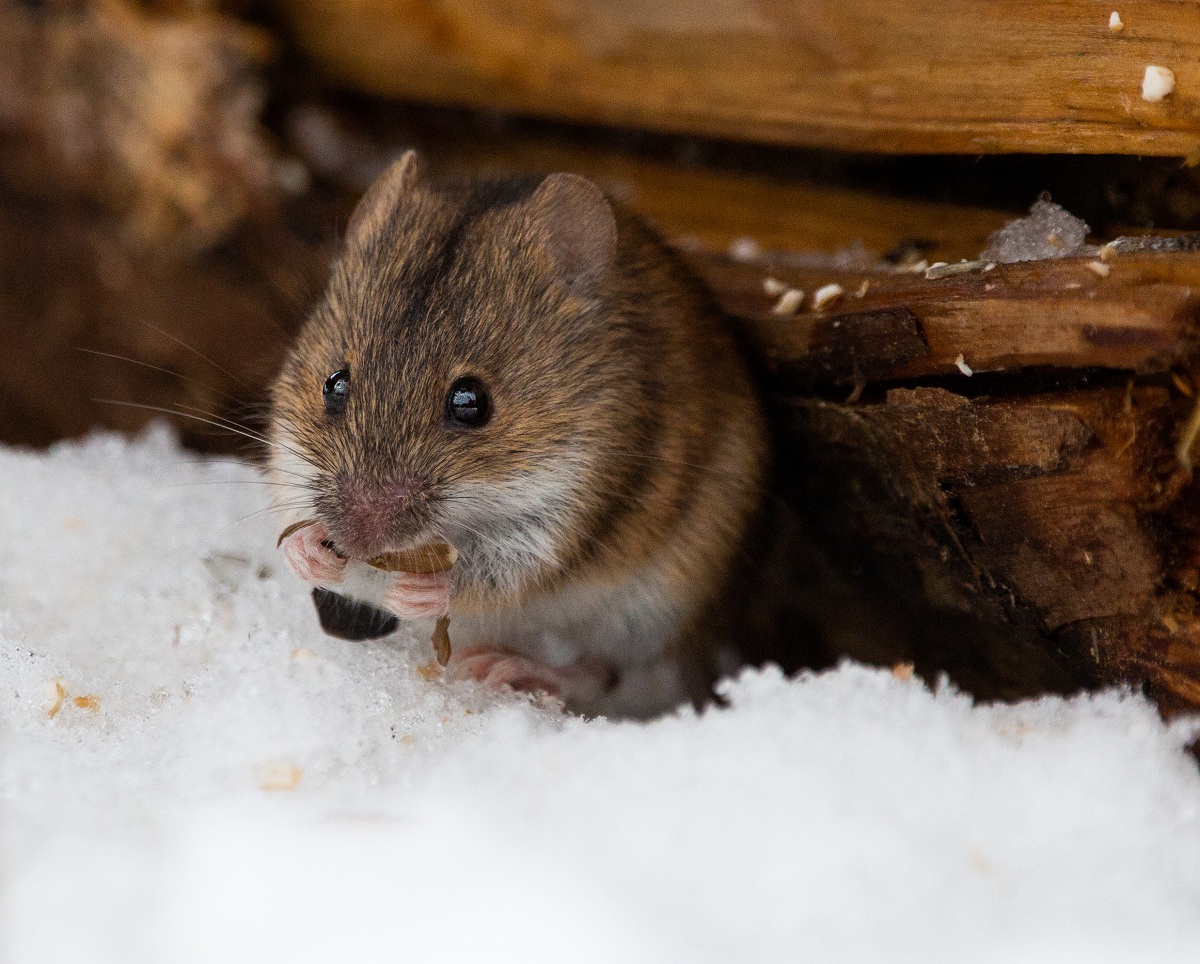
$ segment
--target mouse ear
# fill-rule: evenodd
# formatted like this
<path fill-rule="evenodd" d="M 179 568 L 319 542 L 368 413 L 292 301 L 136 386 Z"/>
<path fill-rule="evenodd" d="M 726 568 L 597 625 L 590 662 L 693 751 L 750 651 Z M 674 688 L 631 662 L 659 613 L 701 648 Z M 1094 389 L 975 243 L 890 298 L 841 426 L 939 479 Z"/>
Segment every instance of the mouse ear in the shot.
<path fill-rule="evenodd" d="M 528 217 L 561 274 L 572 284 L 591 284 L 598 280 L 612 264 L 617 246 L 617 225 L 610 201 L 592 181 L 567 172 L 548 175 L 528 201 Z"/>
<path fill-rule="evenodd" d="M 359 201 L 350 218 L 346 232 L 347 240 L 366 234 L 374 233 L 404 197 L 414 189 L 420 177 L 420 165 L 416 151 L 410 149 L 380 174 Z"/>

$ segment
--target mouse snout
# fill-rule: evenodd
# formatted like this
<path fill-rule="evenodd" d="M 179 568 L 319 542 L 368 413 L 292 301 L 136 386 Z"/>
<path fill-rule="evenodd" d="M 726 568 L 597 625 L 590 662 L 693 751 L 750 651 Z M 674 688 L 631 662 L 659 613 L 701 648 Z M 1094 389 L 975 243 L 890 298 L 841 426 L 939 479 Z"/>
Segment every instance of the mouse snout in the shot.
<path fill-rule="evenodd" d="M 352 556 L 363 558 L 388 550 L 390 543 L 403 539 L 414 532 L 414 509 L 423 502 L 427 486 L 407 476 L 381 483 L 354 479 L 345 480 L 338 486 L 339 518 L 335 526 L 335 540 L 342 551 Z"/>

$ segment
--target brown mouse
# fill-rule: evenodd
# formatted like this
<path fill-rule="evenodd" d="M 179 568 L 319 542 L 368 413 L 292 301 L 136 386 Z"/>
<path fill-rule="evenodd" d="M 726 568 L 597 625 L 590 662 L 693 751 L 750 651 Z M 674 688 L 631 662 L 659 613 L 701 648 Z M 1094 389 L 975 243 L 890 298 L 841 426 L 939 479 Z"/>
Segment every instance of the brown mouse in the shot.
<path fill-rule="evenodd" d="M 272 391 L 270 470 L 278 502 L 295 519 L 316 519 L 284 540 L 285 555 L 298 577 L 412 620 L 449 614 L 454 645 L 449 676 L 553 693 L 578 712 L 648 716 L 709 694 L 723 640 L 722 597 L 740 564 L 747 533 L 762 508 L 769 455 L 764 414 L 734 333 L 705 291 L 649 228 L 583 177 L 559 173 L 546 177 L 434 182 L 411 151 L 381 175 L 357 206 L 325 294 L 296 341 Z M 364 573 L 353 561 L 434 541 L 448 542 L 460 555 L 449 574 Z"/>

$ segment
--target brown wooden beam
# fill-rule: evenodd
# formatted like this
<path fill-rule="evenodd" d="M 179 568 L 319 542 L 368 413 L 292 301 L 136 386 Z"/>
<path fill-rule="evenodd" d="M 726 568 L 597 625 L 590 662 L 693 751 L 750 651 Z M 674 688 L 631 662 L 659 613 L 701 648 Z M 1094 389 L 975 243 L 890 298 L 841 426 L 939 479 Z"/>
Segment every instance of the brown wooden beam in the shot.
<path fill-rule="evenodd" d="M 277 0 L 275 5 L 307 53 L 336 81 L 358 91 L 389 97 L 514 111 L 526 114 L 732 138 L 854 150 L 914 153 L 1109 153 L 1186 156 L 1200 148 L 1200 21 L 1191 2 L 1132 0 L 1117 4 L 1124 27 L 1109 29 L 1110 6 L 1088 3 L 1040 3 L 1023 0 L 964 0 L 946 5 L 895 0 L 789 0 L 752 4 L 729 0 L 677 0 L 669 4 L 568 0 L 553 4 L 451 0 L 397 4 L 379 0 Z M 1142 99 L 1143 74 L 1150 64 L 1174 71 L 1176 90 L 1156 104 Z"/>

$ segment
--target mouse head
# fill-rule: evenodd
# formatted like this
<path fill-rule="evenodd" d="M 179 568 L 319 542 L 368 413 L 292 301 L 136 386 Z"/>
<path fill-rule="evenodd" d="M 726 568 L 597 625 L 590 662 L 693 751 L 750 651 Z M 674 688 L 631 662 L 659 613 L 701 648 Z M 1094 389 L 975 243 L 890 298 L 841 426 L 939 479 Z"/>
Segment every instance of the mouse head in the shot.
<path fill-rule="evenodd" d="M 542 179 L 429 184 L 410 151 L 379 178 L 355 210 L 324 297 L 302 331 L 272 391 L 271 462 L 280 502 L 324 523 L 338 549 L 358 559 L 443 538 L 460 549 L 456 576 L 499 591 L 529 585 L 562 562 L 564 546 L 603 490 L 605 443 L 629 431 L 629 407 L 640 392 L 631 341 L 637 329 L 612 308 L 618 226 L 610 203 L 595 184 L 571 174 L 555 174 Z"/>

